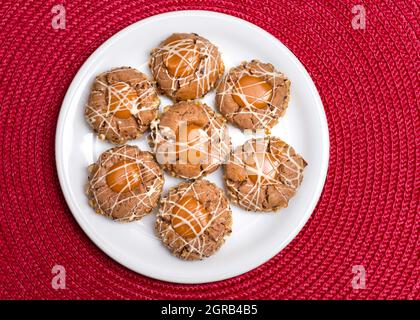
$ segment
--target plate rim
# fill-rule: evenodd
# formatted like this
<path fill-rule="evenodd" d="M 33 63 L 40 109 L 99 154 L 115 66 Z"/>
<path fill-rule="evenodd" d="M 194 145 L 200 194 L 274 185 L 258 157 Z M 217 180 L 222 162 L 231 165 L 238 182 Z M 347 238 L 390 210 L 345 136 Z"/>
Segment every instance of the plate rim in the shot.
<path fill-rule="evenodd" d="M 321 196 L 326 181 L 329 163 L 330 149 L 330 142 L 328 124 L 324 107 L 318 91 L 309 73 L 293 52 L 269 32 L 248 21 L 228 14 L 206 10 L 176 10 L 154 15 L 137 21 L 118 31 L 99 46 L 94 51 L 82 64 L 78 70 L 68 88 L 60 108 L 55 137 L 55 160 L 60 186 L 68 207 L 76 221 L 83 231 L 95 245 L 109 257 L 124 267 L 143 276 L 167 282 L 187 284 L 199 284 L 220 281 L 236 277 L 253 270 L 262 265 L 281 252 L 299 233 L 312 215 Z M 234 273 L 222 274 L 216 277 L 203 275 L 200 279 L 192 278 L 173 279 L 170 276 L 166 277 L 152 270 L 139 267 L 135 269 L 129 266 L 119 254 L 111 250 L 99 240 L 94 232 L 86 226 L 75 212 L 79 211 L 70 194 L 70 188 L 66 182 L 64 170 L 63 151 L 63 146 L 61 142 L 63 137 L 65 120 L 69 111 L 74 94 L 78 91 L 81 81 L 98 55 L 112 45 L 113 42 L 135 29 L 164 18 L 189 15 L 240 21 L 260 33 L 264 33 L 274 42 L 290 52 L 291 58 L 301 73 L 308 81 L 312 96 L 315 98 L 317 111 L 321 126 L 322 148 L 321 170 L 319 179 L 312 197 L 304 215 L 294 229 L 290 232 L 285 240 L 274 246 L 270 252 L 251 265 L 237 268 Z"/>

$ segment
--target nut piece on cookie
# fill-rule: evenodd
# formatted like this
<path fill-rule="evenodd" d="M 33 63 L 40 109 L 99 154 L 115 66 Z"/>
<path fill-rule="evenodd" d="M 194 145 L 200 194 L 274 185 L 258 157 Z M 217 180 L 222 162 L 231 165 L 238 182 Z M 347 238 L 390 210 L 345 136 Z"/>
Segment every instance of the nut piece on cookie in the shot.
<path fill-rule="evenodd" d="M 151 133 L 149 137 L 149 144 L 156 156 L 158 162 L 164 170 L 168 171 L 171 175 L 187 179 L 197 179 L 215 171 L 227 158 L 231 150 L 231 146 L 227 128 L 226 121 L 221 115 L 214 112 L 210 107 L 198 101 L 183 101 L 166 108 L 164 112 L 156 120 L 151 123 Z"/>
<path fill-rule="evenodd" d="M 257 60 L 253 60 L 249 62 L 244 62 L 240 65 L 231 69 L 218 86 L 216 93 L 216 105 L 219 110 L 227 119 L 231 123 L 242 129 L 248 129 L 255 130 L 260 129 L 264 130 L 272 128 L 284 114 L 288 105 L 290 94 L 290 81 L 281 73 L 275 70 L 274 66 L 268 63 L 264 63 Z"/>
<path fill-rule="evenodd" d="M 204 179 L 200 179 L 193 182 L 185 182 L 181 183 L 175 188 L 171 190 L 167 196 L 162 199 L 155 226 L 157 234 L 168 249 L 176 256 L 182 259 L 189 260 L 198 260 L 212 255 L 221 247 L 225 240 L 226 236 L 230 235 L 232 228 L 232 215 L 228 201 L 225 196 L 223 191 L 213 184 Z"/>
<path fill-rule="evenodd" d="M 248 140 L 245 144 L 239 147 L 231 154 L 229 159 L 224 166 L 224 176 L 228 193 L 232 203 L 236 204 L 248 211 L 275 211 L 288 206 L 289 199 L 294 196 L 303 179 L 303 171 L 307 164 L 305 160 L 288 144 L 276 137 L 267 137 Z"/>
<path fill-rule="evenodd" d="M 205 38 L 193 33 L 174 33 L 151 52 L 150 65 L 150 69 L 160 91 L 174 101 L 188 100 L 192 100 L 203 96 L 214 88 L 224 72 L 224 65 L 220 54 L 217 47 Z"/>
<path fill-rule="evenodd" d="M 158 203 L 164 182 L 163 173 L 153 156 L 150 152 L 142 151 L 137 146 L 131 146 L 125 145 L 110 149 L 101 154 L 97 162 L 88 167 L 89 174 L 87 188 L 87 193 L 90 205 L 94 208 L 96 212 L 115 220 L 128 222 L 140 219 L 149 213 Z"/>
<path fill-rule="evenodd" d="M 101 140 L 105 139 L 115 144 L 122 144 L 129 140 L 138 138 L 148 129 L 150 122 L 156 118 L 160 100 L 154 87 L 148 79 L 146 75 L 135 69 L 127 67 L 121 67 L 101 74 L 97 76 L 92 87 L 89 99 L 85 109 L 85 117 L 88 123 L 98 135 Z"/>

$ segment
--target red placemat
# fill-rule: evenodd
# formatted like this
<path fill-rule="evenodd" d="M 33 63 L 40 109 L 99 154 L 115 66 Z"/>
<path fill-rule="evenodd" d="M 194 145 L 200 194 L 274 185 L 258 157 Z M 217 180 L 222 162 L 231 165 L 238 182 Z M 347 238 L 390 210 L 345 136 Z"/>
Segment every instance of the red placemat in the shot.
<path fill-rule="evenodd" d="M 0 4 L 0 76 L 1 109 L 0 118 L 0 157 L 1 227 L 0 298 L 141 298 L 193 298 L 312 299 L 419 298 L 419 179 L 417 165 L 419 161 L 418 53 L 418 9 L 415 1 L 292 1 L 220 1 L 206 0 L 184 1 L 64 1 L 66 12 L 66 30 L 53 30 L 51 8 L 62 1 L 16 1 L 2 0 Z M 57 118 L 64 95 L 77 70 L 94 50 L 114 33 L 139 20 L 160 13 L 183 9 L 197 9 L 218 11 L 245 19 L 267 30 L 292 50 L 309 71 L 322 97 L 328 120 L 331 144 L 329 171 L 323 194 L 310 220 L 290 245 L 270 261 L 246 274 L 226 281 L 201 285 L 180 285 L 156 281 L 129 271 L 106 256 L 89 240 L 76 223 L 64 200 L 57 178 L 54 155 L 54 143 Z M 66 290 L 54 290 L 51 284 L 53 265 L 63 265 L 66 270 Z M 352 267 L 361 264 L 366 272 L 366 289 L 354 289 Z M 362 4 L 366 14 L 366 29 L 353 29 L 351 20 L 361 10 L 351 11 L 355 4 Z"/>

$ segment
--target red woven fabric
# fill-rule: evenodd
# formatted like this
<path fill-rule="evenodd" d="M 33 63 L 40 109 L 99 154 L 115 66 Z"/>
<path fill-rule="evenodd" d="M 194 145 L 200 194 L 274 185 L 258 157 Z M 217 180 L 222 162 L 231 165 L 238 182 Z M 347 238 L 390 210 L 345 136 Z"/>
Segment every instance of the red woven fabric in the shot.
<path fill-rule="evenodd" d="M 309 1 L 196 0 L 192 1 L 90 1 L 80 0 L 64 1 L 67 14 L 67 30 L 53 30 L 51 26 L 51 7 L 63 1 L 19 1 L 2 0 L 0 4 L 0 98 L 0 157 L 1 227 L 0 298 L 132 298 L 147 299 L 154 298 L 337 299 L 419 299 L 419 164 L 418 43 L 418 9 L 415 1 Z M 291 244 L 269 262 L 246 274 L 226 281 L 201 285 L 180 285 L 156 281 L 129 271 L 106 256 L 89 240 L 76 223 L 64 200 L 57 177 L 54 154 L 54 143 L 57 118 L 64 95 L 77 70 L 94 50 L 114 33 L 143 18 L 160 13 L 182 9 L 198 9 L 218 11 L 245 19 L 267 30 L 291 49 L 307 68 L 319 90 L 325 107 L 329 125 L 331 145 L 329 171 L 324 191 L 316 210 L 307 224 Z M 67 273 L 67 290 L 53 290 L 51 268 L 57 264 L 65 266 Z M 351 25 L 353 4 L 363 4 L 366 10 L 366 30 L 354 30 Z M 352 289 L 352 265 L 363 265 L 366 270 L 366 289 Z"/>

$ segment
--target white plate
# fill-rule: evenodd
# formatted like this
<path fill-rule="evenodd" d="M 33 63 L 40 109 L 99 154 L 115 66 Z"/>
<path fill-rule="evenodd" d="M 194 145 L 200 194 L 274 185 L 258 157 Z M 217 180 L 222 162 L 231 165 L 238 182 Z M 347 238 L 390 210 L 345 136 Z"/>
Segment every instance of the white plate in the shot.
<path fill-rule="evenodd" d="M 97 49 L 79 70 L 66 94 L 59 117 L 56 138 L 56 160 L 60 182 L 67 202 L 78 223 L 95 244 L 111 257 L 131 270 L 156 279 L 181 283 L 203 283 L 225 279 L 239 275 L 259 266 L 281 251 L 299 232 L 310 216 L 320 196 L 326 177 L 329 154 L 329 139 L 326 118 L 319 95 L 309 75 L 297 58 L 281 43 L 267 32 L 252 24 L 234 17 L 218 13 L 203 11 L 180 11 L 158 15 L 138 22 L 117 33 Z M 257 59 L 272 63 L 292 81 L 291 98 L 286 114 L 271 132 L 293 146 L 310 163 L 305 170 L 303 182 L 296 196 L 291 200 L 288 208 L 274 214 L 260 214 L 246 212 L 233 205 L 233 232 L 219 251 L 213 256 L 202 261 L 186 262 L 172 256 L 155 236 L 153 228 L 155 212 L 139 221 L 126 224 L 116 223 L 94 213 L 88 205 L 84 190 L 87 174 L 87 166 L 96 160 L 98 155 L 113 145 L 99 140 L 95 137 L 84 119 L 84 108 L 94 76 L 113 67 L 130 66 L 150 75 L 147 64 L 150 50 L 173 32 L 195 32 L 207 38 L 219 47 L 227 69 L 245 60 Z M 243 135 L 240 130 L 230 126 L 229 130 L 235 147 L 250 138 Z M 222 173 L 220 169 L 206 178 L 223 188 Z M 182 180 L 166 176 L 164 192 Z M 148 151 L 145 134 L 139 141 L 130 142 Z M 214 107 L 214 93 L 210 93 L 202 100 Z M 163 98 L 161 108 L 171 103 L 168 99 Z"/>

